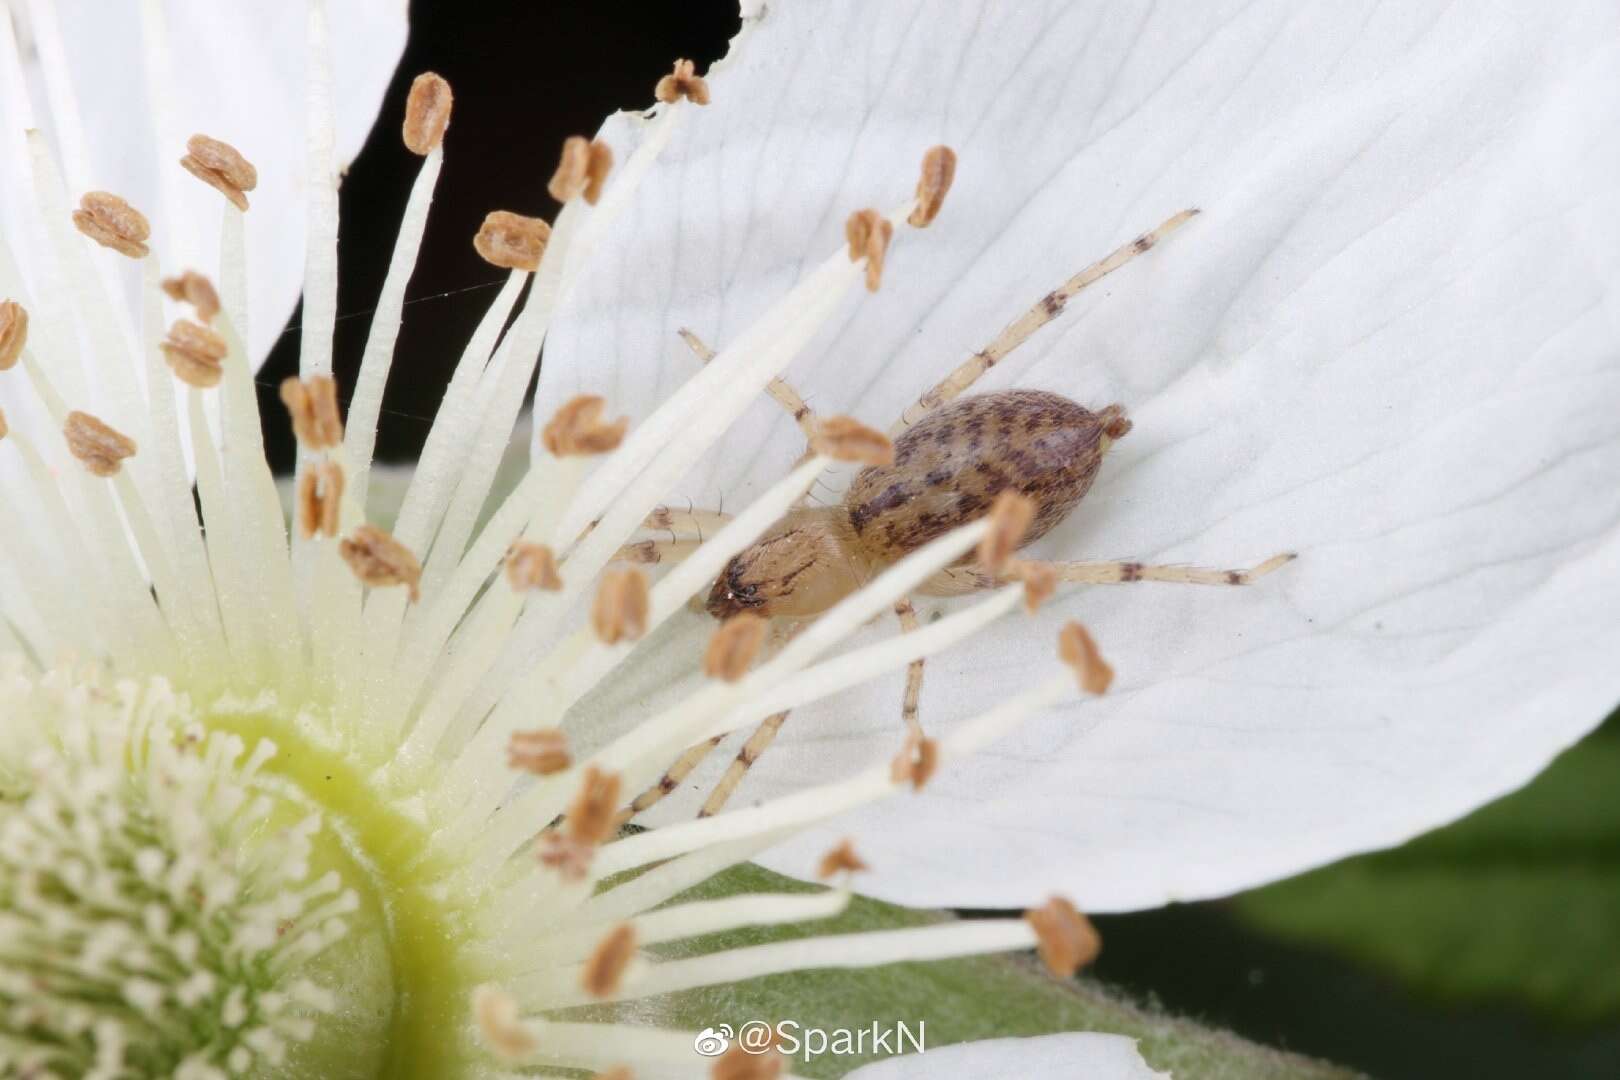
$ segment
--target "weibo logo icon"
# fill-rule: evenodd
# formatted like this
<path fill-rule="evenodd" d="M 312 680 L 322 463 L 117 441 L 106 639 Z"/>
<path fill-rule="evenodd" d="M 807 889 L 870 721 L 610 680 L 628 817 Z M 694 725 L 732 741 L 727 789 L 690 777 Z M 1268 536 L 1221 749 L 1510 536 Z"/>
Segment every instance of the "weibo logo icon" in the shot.
<path fill-rule="evenodd" d="M 695 1038 L 693 1046 L 696 1053 L 704 1057 L 717 1057 L 725 1053 L 729 1048 L 734 1035 L 734 1030 L 730 1025 L 722 1024 L 717 1027 L 707 1027 L 700 1031 Z"/>

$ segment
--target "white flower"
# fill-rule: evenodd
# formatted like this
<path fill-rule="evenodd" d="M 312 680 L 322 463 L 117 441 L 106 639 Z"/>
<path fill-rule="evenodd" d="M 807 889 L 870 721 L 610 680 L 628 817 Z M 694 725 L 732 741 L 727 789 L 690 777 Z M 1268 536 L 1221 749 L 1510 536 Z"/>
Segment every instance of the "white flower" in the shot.
<path fill-rule="evenodd" d="M 704 452 L 788 356 L 859 287 L 870 267 L 836 250 L 752 330 L 753 348 L 726 348 L 689 387 L 701 410 L 671 406 L 625 434 L 585 398 L 556 410 L 532 467 L 481 530 L 475 527 L 551 317 L 667 144 L 676 146 L 695 106 L 667 95 L 646 121 L 647 140 L 605 179 L 599 150 L 553 223 L 497 219 L 479 249 L 514 270 L 467 349 L 390 536 L 364 521 L 372 438 L 400 310 L 443 156 L 449 90 L 435 75 L 418 78 L 406 116 L 406 143 L 423 157 L 346 418 L 340 419 L 330 369 L 337 227 L 335 122 L 325 3 L 308 7 L 307 236 L 301 376 L 280 388 L 301 446 L 294 535 L 289 538 L 265 458 L 243 325 L 254 311 L 253 168 L 228 144 L 189 142 L 187 168 L 220 223 L 218 268 L 178 288 L 167 314 L 159 284 L 175 256 L 122 197 L 61 182 L 45 135 L 28 133 L 32 180 L 17 198 L 39 244 L 5 245 L 3 363 L 0 665 L 0 1067 L 27 1075 L 122 1076 L 502 1076 L 507 1069 L 632 1067 L 639 1078 L 706 1072 L 691 1033 L 655 1030 L 621 1014 L 568 1012 L 814 967 L 851 967 L 1029 949 L 1065 977 L 1096 953 L 1096 934 L 1068 901 L 1039 892 L 1024 916 L 782 941 L 663 960 L 654 947 L 728 930 L 829 918 L 844 909 L 859 860 L 847 847 L 829 855 L 830 889 L 680 901 L 679 894 L 833 812 L 923 785 L 935 759 L 949 766 L 1080 689 L 1048 640 L 1049 669 L 950 732 L 808 793 L 656 832 L 618 835 L 620 808 L 691 743 L 868 679 L 964 639 L 1021 600 L 1016 584 L 900 643 L 833 653 L 873 615 L 1007 525 L 1001 518 L 968 523 L 915 550 L 768 656 L 729 639 L 699 689 L 594 747 L 557 729 L 572 702 L 642 666 L 634 651 L 831 467 L 837 448 L 811 458 L 708 537 L 650 590 L 638 572 L 601 572 L 654 511 L 668 472 Z M 1142 1074 L 1131 1046 L 1110 1040 L 1063 1042 L 1062 1068 Z M 1003 1069 L 1054 1068 L 1046 1043 L 984 1048 Z M 783 1063 L 739 1049 L 718 1061 L 719 1076 L 770 1078 Z M 157 48 L 127 58 L 178 103 Z M 1102 690 L 1102 662 L 1072 647 L 1068 659 L 1091 694 Z M 74 83 L 49 45 L 39 51 L 47 85 Z M 127 328 L 115 289 L 138 277 Z M 258 160 L 261 177 L 286 171 L 288 161 Z M 21 70 L 8 39 L 0 63 Z"/>
<path fill-rule="evenodd" d="M 715 74 L 713 113 L 662 156 L 549 335 L 539 413 L 588 388 L 640 420 L 691 376 L 693 362 L 676 328 L 728 347 L 838 239 L 848 208 L 891 198 L 894 178 L 936 141 L 959 152 L 958 181 L 927 234 L 897 234 L 879 293 L 842 306 L 785 372 L 814 408 L 880 425 L 1077 269 L 1186 206 L 1204 212 L 1170 239 L 1084 294 L 977 387 L 1054 389 L 1092 407 L 1120 401 L 1136 421 L 1078 510 L 1034 549 L 1044 556 L 1246 566 L 1284 550 L 1300 559 L 1244 591 L 1147 584 L 1072 590 L 1040 614 L 1040 628 L 1082 616 L 1105 645 L 1120 680 L 1106 701 L 1050 711 L 909 799 L 887 801 L 804 831 L 762 861 L 802 875 L 831 838 L 850 831 L 878 869 L 862 888 L 899 902 L 1005 906 L 1054 877 L 1090 910 L 1116 910 L 1226 893 L 1429 829 L 1520 785 L 1620 701 L 1620 255 L 1619 27 L 1611 4 L 1414 4 L 814 3 L 774 0 Z M 819 785 L 888 754 L 899 718 L 897 677 L 795 712 L 739 794 L 746 802 Z M 940 734 L 1037 676 L 1043 632 L 1010 620 L 928 664 L 922 725 Z M 803 440 L 775 404 L 760 400 L 712 452 L 663 494 L 676 506 L 741 506 L 787 471 Z M 622 158 L 646 139 L 645 127 L 618 117 L 602 130 Z M 600 720 L 657 688 L 648 677 L 600 700 Z M 690 800 L 669 801 L 668 820 L 690 814 Z"/>

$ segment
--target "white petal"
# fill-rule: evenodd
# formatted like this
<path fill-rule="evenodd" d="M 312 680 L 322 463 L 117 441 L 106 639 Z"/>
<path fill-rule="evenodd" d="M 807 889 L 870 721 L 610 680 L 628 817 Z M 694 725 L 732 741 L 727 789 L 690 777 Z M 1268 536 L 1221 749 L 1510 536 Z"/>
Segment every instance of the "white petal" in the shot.
<path fill-rule="evenodd" d="M 1089 1080 L 1168 1080 L 1170 1074 L 1153 1071 L 1141 1058 L 1132 1039 L 1123 1036 L 1081 1033 L 1024 1038 L 1010 1038 L 958 1044 L 890 1058 L 862 1067 L 849 1074 L 850 1080 L 906 1080 L 913 1077 L 944 1078 L 972 1078 L 978 1080 L 1070 1080 L 1079 1076 Z"/>
<path fill-rule="evenodd" d="M 1619 28 L 1607 3 L 1486 5 L 1266 2 L 1238 4 L 809 4 L 780 0 L 712 81 L 714 105 L 695 113 L 592 266 L 549 342 L 540 405 L 587 387 L 638 419 L 695 368 L 675 329 L 723 344 L 837 242 L 845 213 L 908 194 L 923 148 L 944 141 L 961 153 L 956 186 L 931 230 L 898 234 L 880 293 L 862 297 L 789 372 L 814 408 L 881 423 L 1077 268 L 1187 205 L 1205 214 L 1087 295 L 979 385 L 1052 388 L 1093 406 L 1123 401 L 1136 421 L 1080 510 L 1037 548 L 1044 555 L 1244 566 L 1292 549 L 1301 559 L 1247 590 L 1151 585 L 1088 588 L 929 665 L 922 722 L 939 732 L 1050 669 L 1057 625 L 1083 618 L 1121 675 L 1110 697 L 1059 711 L 926 788 L 802 836 L 764 861 L 800 874 L 846 833 L 874 867 L 862 890 L 912 904 L 1009 905 L 1061 890 L 1090 910 L 1125 909 L 1229 892 L 1421 832 L 1520 785 L 1620 701 L 1620 246 Z M 885 685 L 794 716 L 738 797 L 745 802 L 829 779 L 891 755 L 900 737 L 899 685 Z M 792 422 L 765 399 L 670 500 L 740 505 L 802 450 Z M 616 120 L 604 129 L 622 145 L 635 128 Z"/>
<path fill-rule="evenodd" d="M 150 53 L 139 1 L 111 4 L 96 0 L 55 0 L 54 9 L 79 124 L 55 112 L 40 58 L 47 38 L 29 15 L 50 11 L 49 0 L 7 0 L 19 18 L 32 110 L 10 94 L 0 104 L 7 164 L 0 190 L 0 225 L 26 276 L 33 244 L 26 157 L 11 157 L 24 126 L 42 127 L 57 148 L 71 200 L 89 188 L 114 191 L 147 214 L 153 224 L 153 246 L 166 273 L 191 268 L 215 274 L 223 197 L 179 168 L 187 137 L 201 132 L 233 143 L 259 170 L 259 186 L 249 194 L 250 346 L 256 362 L 262 362 L 298 299 L 303 269 L 303 230 L 287 224 L 303 220 L 305 3 L 283 0 L 219 3 L 208 0 L 165 0 L 158 4 L 166 64 L 157 94 L 148 82 L 145 57 Z M 366 139 L 403 47 L 406 31 L 406 0 L 345 0 L 330 4 L 339 162 L 348 164 Z"/>

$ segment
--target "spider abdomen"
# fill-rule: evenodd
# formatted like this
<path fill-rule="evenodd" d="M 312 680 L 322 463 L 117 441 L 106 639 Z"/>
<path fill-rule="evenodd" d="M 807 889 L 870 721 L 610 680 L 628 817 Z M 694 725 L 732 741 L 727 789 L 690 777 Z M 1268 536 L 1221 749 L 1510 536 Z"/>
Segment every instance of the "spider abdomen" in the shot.
<path fill-rule="evenodd" d="M 946 532 L 983 516 L 998 492 L 1010 488 L 1032 499 L 1038 508 L 1035 521 L 1024 537 L 1026 545 L 1043 535 L 1063 519 L 1089 490 L 1109 445 L 1131 428 L 1122 408 L 1113 404 L 1095 413 L 1058 394 L 1032 390 L 1012 390 L 964 398 L 935 410 L 896 439 L 894 464 L 863 469 L 846 494 L 843 502 L 857 543 L 875 564 L 892 562 Z"/>

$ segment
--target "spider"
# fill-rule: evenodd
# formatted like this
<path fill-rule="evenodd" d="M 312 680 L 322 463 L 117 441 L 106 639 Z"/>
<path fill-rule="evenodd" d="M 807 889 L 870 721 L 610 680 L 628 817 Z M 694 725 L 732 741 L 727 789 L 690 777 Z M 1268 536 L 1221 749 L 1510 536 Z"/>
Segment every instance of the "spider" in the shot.
<path fill-rule="evenodd" d="M 911 405 L 891 428 L 893 463 L 863 468 L 837 506 L 798 505 L 726 565 L 707 596 L 706 611 L 720 621 L 745 610 L 771 618 L 779 642 L 805 620 L 824 612 L 883 569 L 925 543 L 988 512 L 995 495 L 1008 488 L 1032 500 L 1037 512 L 1019 547 L 1037 540 L 1066 518 L 1091 487 L 1110 446 L 1133 427 L 1123 406 L 1113 403 L 1095 412 L 1053 392 L 1018 389 L 961 397 L 979 378 L 1060 313 L 1074 295 L 1158 244 L 1199 212 L 1189 208 L 1077 273 L 1038 302 Z M 1073 561 L 1050 564 L 1058 581 L 1089 584 L 1157 582 L 1244 586 L 1295 558 L 1285 552 L 1248 569 L 1228 570 L 1122 561 Z M 660 508 L 644 522 L 648 529 L 668 530 L 669 539 L 640 541 L 620 549 L 619 558 L 647 564 L 685 556 L 699 544 L 688 536 L 728 520 L 717 512 Z M 718 813 L 789 716 L 784 711 L 766 718 L 748 738 L 698 814 Z M 620 816 L 626 821 L 674 790 L 725 736 L 717 736 L 690 748 Z M 937 574 L 916 591 L 931 596 L 958 595 L 1005 584 L 968 558 Z M 800 394 L 778 377 L 768 390 L 814 441 L 818 424 Z M 924 661 L 909 665 L 901 712 L 910 736 L 922 738 L 918 712 Z M 903 633 L 918 628 L 916 611 L 908 596 L 894 606 Z M 684 328 L 680 335 L 704 363 L 715 354 Z"/>

